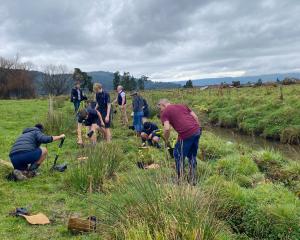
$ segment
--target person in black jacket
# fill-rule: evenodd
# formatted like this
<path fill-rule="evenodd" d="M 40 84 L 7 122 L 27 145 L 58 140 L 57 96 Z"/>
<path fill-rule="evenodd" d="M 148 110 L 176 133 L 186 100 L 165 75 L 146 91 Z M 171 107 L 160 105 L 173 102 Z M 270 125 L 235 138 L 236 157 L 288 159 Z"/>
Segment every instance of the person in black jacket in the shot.
<path fill-rule="evenodd" d="M 162 148 L 161 147 L 159 144 L 160 137 L 155 133 L 158 131 L 159 131 L 159 129 L 155 123 L 149 122 L 145 122 L 143 125 L 143 129 L 141 133 L 142 145 L 142 146 L 146 146 L 146 140 L 150 146 L 154 146 L 158 148 Z"/>
<path fill-rule="evenodd" d="M 58 136 L 48 136 L 43 133 L 44 128 L 42 124 L 36 124 L 35 127 L 26 128 L 18 138 L 12 147 L 9 155 L 11 162 L 14 168 L 14 174 L 18 180 L 23 180 L 27 176 L 23 175 L 23 171 L 33 171 L 37 169 L 45 159 L 47 155 L 48 151 L 45 147 L 40 147 L 41 144 L 45 144 L 50 143 L 61 139 L 65 137 L 64 133 Z"/>
<path fill-rule="evenodd" d="M 143 109 L 143 122 L 146 122 L 150 115 L 149 108 L 149 106 L 145 98 L 143 98 L 143 106 L 144 104 Z"/>
<path fill-rule="evenodd" d="M 76 87 L 72 89 L 71 94 L 71 102 L 73 102 L 74 106 L 75 112 L 78 112 L 78 110 L 80 106 L 81 101 L 86 100 L 87 100 L 87 98 L 83 93 L 83 92 L 80 88 L 80 83 L 78 83 L 74 86 Z"/>
<path fill-rule="evenodd" d="M 77 127 L 78 139 L 77 144 L 82 145 L 83 145 L 82 136 L 82 127 L 83 125 L 88 127 L 89 129 L 89 133 L 87 134 L 91 140 L 92 144 L 96 144 L 97 138 L 96 133 L 100 128 L 105 126 L 105 124 L 99 111 L 97 111 L 92 105 L 92 101 L 89 106 L 87 108 L 83 109 L 78 112 L 78 129 Z"/>

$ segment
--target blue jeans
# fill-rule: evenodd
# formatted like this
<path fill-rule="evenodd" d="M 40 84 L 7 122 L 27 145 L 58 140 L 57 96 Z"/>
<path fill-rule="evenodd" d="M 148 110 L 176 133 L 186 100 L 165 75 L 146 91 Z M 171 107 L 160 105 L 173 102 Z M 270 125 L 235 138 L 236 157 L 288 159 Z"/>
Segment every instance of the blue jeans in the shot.
<path fill-rule="evenodd" d="M 199 132 L 184 140 L 178 140 L 175 146 L 174 151 L 174 156 L 176 165 L 176 169 L 178 177 L 182 175 L 184 168 L 185 162 L 185 158 L 187 157 L 189 161 L 189 166 L 191 170 L 191 171 L 195 172 L 195 171 L 197 164 L 196 156 L 197 156 L 198 147 L 201 134 L 201 130 L 199 130 Z"/>
<path fill-rule="evenodd" d="M 142 132 L 143 128 L 143 124 L 142 120 L 143 116 L 143 111 L 139 112 L 134 112 L 133 120 L 133 124 L 135 131 L 139 133 Z"/>
<path fill-rule="evenodd" d="M 80 102 L 82 101 L 79 100 L 73 100 L 74 108 L 75 108 L 75 112 L 77 112 L 80 106 Z"/>

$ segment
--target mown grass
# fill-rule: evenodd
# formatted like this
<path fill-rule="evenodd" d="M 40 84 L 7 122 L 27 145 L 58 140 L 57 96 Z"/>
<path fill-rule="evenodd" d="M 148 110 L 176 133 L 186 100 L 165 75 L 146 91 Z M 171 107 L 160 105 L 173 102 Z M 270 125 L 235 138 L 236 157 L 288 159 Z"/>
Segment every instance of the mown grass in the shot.
<path fill-rule="evenodd" d="M 175 174 L 173 160 L 166 157 L 165 151 L 152 148 L 143 150 L 137 149 L 140 143 L 131 130 L 121 127 L 117 118 L 113 132 L 113 140 L 112 144 L 99 143 L 95 148 L 81 149 L 76 147 L 75 119 L 73 113 L 73 106 L 63 100 L 55 100 L 54 114 L 61 117 L 53 119 L 48 117 L 48 100 L 28 100 L 24 101 L 0 101 L 0 111 L 9 113 L 1 119 L 1 130 L 11 137 L 1 137 L 2 145 L 0 155 L 2 159 L 7 159 L 10 145 L 23 129 L 38 121 L 43 122 L 48 126 L 47 130 L 58 134 L 65 129 L 67 136 L 59 162 L 65 161 L 70 164 L 66 173 L 49 172 L 58 143 L 49 144 L 49 158 L 41 168 L 41 175 L 26 182 L 7 182 L 4 178 L 8 171 L 6 167 L 0 167 L 0 195 L 1 199 L 0 220 L 0 239 L 7 239 L 215 239 L 299 239 L 300 206 L 296 188 L 299 184 L 299 164 L 283 158 L 279 153 L 268 150 L 257 152 L 238 144 L 227 143 L 209 132 L 204 131 L 200 143 L 197 171 L 198 175 L 196 188 L 184 182 L 177 186 L 173 181 Z M 69 216 L 77 212 L 80 216 L 96 215 L 99 220 L 98 232 L 82 235 L 73 235 L 67 231 L 66 223 Z M 23 219 L 7 216 L 9 211 L 21 206 L 28 207 L 33 213 L 42 212 L 49 216 L 52 224 L 43 226 L 30 226 Z M 182 91 L 164 91 L 168 98 L 198 106 L 201 111 L 205 110 L 205 106 L 197 100 L 202 97 L 194 94 L 177 97 Z M 155 170 L 141 170 L 136 167 L 136 161 L 160 163 L 160 168 Z M 144 93 L 152 106 L 162 95 L 162 91 L 149 92 Z M 76 159 L 80 156 L 86 156 L 90 158 L 81 163 Z M 22 112 L 22 119 L 13 117 L 16 112 Z M 89 185 L 92 181 L 92 193 L 89 192 Z M 280 177 L 273 177 L 276 172 L 280 172 Z M 158 119 L 152 119 L 158 123 Z"/>

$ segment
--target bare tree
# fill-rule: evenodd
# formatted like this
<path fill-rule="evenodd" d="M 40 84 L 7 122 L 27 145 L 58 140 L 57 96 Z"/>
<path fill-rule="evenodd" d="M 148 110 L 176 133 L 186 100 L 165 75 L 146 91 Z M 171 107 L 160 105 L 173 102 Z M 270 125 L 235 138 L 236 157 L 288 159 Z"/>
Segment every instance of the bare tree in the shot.
<path fill-rule="evenodd" d="M 71 75 L 68 71 L 66 66 L 62 65 L 54 65 L 50 64 L 50 65 L 45 66 L 43 71 L 42 88 L 45 92 L 47 94 L 58 96 L 59 95 L 65 94 L 69 89 L 71 79 Z"/>
<path fill-rule="evenodd" d="M 33 84 L 33 78 L 29 71 L 33 65 L 28 62 L 21 62 L 18 55 L 12 59 L 7 59 L 0 56 L 0 98 L 31 98 L 35 96 L 35 90 Z"/>

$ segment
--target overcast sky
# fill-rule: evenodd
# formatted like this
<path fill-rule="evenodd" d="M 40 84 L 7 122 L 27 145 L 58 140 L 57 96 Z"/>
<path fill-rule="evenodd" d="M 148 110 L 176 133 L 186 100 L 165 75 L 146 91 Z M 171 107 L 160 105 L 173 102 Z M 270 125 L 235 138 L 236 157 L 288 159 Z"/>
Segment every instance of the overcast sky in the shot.
<path fill-rule="evenodd" d="M 85 71 L 128 71 L 136 76 L 143 74 L 149 76 L 154 80 L 166 80 L 193 79 L 210 77 L 252 75 L 268 73 L 300 71 L 300 0 L 150 0 L 32 0 L 1 0 L 0 9 L 0 56 L 10 58 L 18 53 L 24 61 L 32 61 L 38 69 L 42 65 L 51 64 L 65 64 L 71 69 L 78 67 Z"/>

